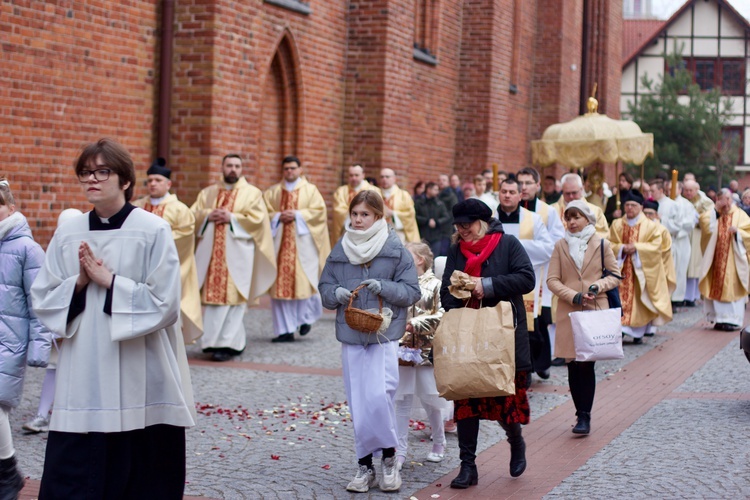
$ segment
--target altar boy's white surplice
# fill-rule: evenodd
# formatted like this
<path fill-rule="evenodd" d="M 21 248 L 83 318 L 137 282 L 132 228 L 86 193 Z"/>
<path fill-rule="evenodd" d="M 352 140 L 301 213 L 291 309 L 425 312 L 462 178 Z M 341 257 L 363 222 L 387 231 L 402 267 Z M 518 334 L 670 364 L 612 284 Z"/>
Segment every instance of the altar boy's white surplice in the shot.
<path fill-rule="evenodd" d="M 50 430 L 79 433 L 96 432 L 122 432 L 159 424 L 187 427 L 194 425 L 194 407 L 186 356 L 179 325 L 180 303 L 180 265 L 169 224 L 160 218 L 143 210 L 132 210 L 119 230 L 89 231 L 89 213 L 72 219 L 57 230 L 48 248 L 45 263 L 32 287 L 32 297 L 36 314 L 49 329 L 65 339 L 58 362 L 54 409 Z M 110 315 L 104 313 L 107 290 L 91 282 L 86 289 L 85 309 L 68 324 L 67 319 L 79 272 L 79 244 L 86 241 L 94 253 L 115 274 Z"/>

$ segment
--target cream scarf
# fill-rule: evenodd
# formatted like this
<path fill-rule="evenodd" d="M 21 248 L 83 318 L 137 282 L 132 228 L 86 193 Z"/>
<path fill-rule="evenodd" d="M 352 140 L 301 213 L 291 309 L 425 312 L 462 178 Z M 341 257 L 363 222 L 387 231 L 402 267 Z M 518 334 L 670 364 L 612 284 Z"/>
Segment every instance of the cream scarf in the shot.
<path fill-rule="evenodd" d="M 352 228 L 350 224 L 347 224 L 345 233 L 341 241 L 342 247 L 351 264 L 356 265 L 364 264 L 374 259 L 382 249 L 388 237 L 389 229 L 385 219 L 381 218 L 374 222 L 372 226 L 365 230 L 356 230 Z"/>
<path fill-rule="evenodd" d="M 593 224 L 589 224 L 577 233 L 571 233 L 566 230 L 565 239 L 568 244 L 570 254 L 579 271 L 581 271 L 584 258 L 588 245 L 588 243 L 592 235 L 595 234 L 595 227 Z"/>
<path fill-rule="evenodd" d="M 24 223 L 25 218 L 18 210 L 11 215 L 5 219 L 0 222 L 0 240 L 4 239 L 8 232 L 12 229 Z"/>

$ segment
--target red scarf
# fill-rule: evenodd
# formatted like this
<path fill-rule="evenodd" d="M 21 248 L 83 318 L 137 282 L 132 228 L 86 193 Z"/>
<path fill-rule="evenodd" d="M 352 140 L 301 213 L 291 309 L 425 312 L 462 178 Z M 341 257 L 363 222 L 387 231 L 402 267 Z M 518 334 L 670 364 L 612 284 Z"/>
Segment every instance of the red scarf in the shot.
<path fill-rule="evenodd" d="M 459 247 L 462 253 L 467 259 L 464 272 L 471 276 L 479 277 L 481 273 L 481 266 L 489 257 L 501 241 L 502 233 L 499 232 L 487 235 L 477 241 L 473 242 L 469 242 L 462 240 L 459 243 Z"/>

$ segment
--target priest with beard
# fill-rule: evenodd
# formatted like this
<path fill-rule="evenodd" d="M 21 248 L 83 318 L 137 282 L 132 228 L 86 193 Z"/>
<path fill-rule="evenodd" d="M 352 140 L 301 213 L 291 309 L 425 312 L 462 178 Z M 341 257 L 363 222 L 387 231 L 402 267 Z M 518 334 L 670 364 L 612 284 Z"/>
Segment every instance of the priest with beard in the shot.
<path fill-rule="evenodd" d="M 201 339 L 201 346 L 204 352 L 211 353 L 213 361 L 226 361 L 242 353 L 246 346 L 246 334 L 244 324 L 244 315 L 249 301 L 253 301 L 269 290 L 276 277 L 276 262 L 268 212 L 261 191 L 247 182 L 242 175 L 243 166 L 241 157 L 235 154 L 225 155 L 222 161 L 222 181 L 202 190 L 191 208 L 195 216 L 197 241 L 196 258 L 202 303 L 204 307 L 204 335 Z"/>

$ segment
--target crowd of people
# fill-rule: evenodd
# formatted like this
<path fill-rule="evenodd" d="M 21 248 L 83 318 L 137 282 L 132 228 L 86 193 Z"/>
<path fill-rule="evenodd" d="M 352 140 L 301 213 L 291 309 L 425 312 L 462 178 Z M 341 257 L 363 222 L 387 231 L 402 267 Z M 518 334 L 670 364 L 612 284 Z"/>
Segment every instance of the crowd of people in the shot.
<path fill-rule="evenodd" d="M 509 475 L 519 477 L 527 466 L 522 428 L 531 418 L 527 392 L 534 376 L 547 380 L 552 365 L 567 365 L 569 386 L 576 410 L 575 435 L 589 435 L 596 383 L 594 361 L 577 362 L 569 312 L 609 307 L 606 292 L 620 290 L 623 334 L 628 342 L 639 343 L 670 321 L 675 307 L 694 307 L 701 300 L 707 318 L 717 330 L 739 330 L 750 288 L 750 189 L 740 194 L 736 180 L 709 197 L 689 172 L 674 186 L 666 176 L 636 181 L 627 172 L 620 173 L 616 194 L 592 190 L 578 173 L 543 177 L 531 166 L 510 174 L 483 170 L 464 185 L 458 175 L 439 175 L 436 182 L 418 182 L 411 193 L 399 187 L 396 171 L 383 167 L 378 178 L 367 178 L 361 164 L 347 168 L 347 182 L 333 192 L 331 223 L 323 194 L 305 177 L 302 161 L 292 155 L 282 159 L 280 182 L 263 192 L 245 179 L 242 156 L 230 153 L 222 158 L 220 181 L 202 190 L 190 208 L 172 193 L 171 169 L 159 158 L 146 171 L 148 195 L 135 201 L 136 169 L 128 152 L 114 141 L 103 139 L 86 146 L 76 160 L 74 173 L 93 209 L 87 213 L 65 211 L 44 256 L 15 202 L 8 179 L 0 180 L 0 247 L 3 295 L 0 356 L 0 491 L 17 493 L 24 484 L 16 465 L 8 416 L 20 398 L 25 365 L 48 367 L 37 417 L 23 426 L 29 432 L 49 431 L 40 499 L 108 496 L 181 498 L 185 480 L 185 429 L 196 423 L 185 345 L 196 341 L 209 358 L 220 363 L 238 357 L 246 348 L 245 311 L 264 294 L 271 297 L 274 343 L 294 342 L 307 335 L 325 308 L 336 310 L 335 334 L 341 348 L 344 385 L 353 421 L 357 470 L 347 490 L 364 493 L 377 484 L 382 491 L 398 491 L 406 455 L 409 417 L 417 398 L 427 413 L 434 440 L 426 461 L 440 462 L 446 454 L 445 429 L 457 428 L 461 470 L 450 486 L 465 489 L 479 482 L 475 461 L 480 420 L 496 421 L 505 430 L 511 450 Z M 513 304 L 515 394 L 448 401 L 439 396 L 432 345 L 443 315 L 454 309 L 496 307 L 501 301 Z M 354 301 L 364 310 L 377 311 L 384 321 L 375 333 L 352 326 L 346 316 Z M 452 294 L 451 277 L 464 272 L 473 285 L 466 301 Z M 374 457 L 382 458 L 376 473 Z"/>

